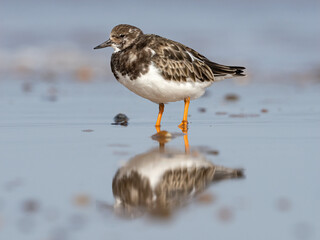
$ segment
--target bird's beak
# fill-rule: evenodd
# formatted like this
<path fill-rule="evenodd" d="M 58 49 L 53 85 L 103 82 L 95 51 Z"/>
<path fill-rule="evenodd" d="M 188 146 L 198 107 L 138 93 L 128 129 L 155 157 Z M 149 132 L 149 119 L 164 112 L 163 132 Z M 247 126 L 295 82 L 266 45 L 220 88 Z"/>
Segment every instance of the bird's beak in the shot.
<path fill-rule="evenodd" d="M 94 49 L 98 49 L 102 48 L 109 47 L 111 46 L 112 42 L 109 38 L 108 40 L 99 45 L 95 47 L 94 48 Z"/>

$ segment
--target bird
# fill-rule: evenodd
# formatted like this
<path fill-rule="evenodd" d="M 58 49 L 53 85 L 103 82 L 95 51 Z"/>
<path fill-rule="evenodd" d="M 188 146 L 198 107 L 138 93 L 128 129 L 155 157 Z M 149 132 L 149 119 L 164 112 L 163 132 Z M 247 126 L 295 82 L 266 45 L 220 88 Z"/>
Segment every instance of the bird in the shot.
<path fill-rule="evenodd" d="M 190 101 L 201 97 L 205 92 L 205 90 L 215 82 L 228 78 L 245 76 L 245 67 L 237 66 L 228 66 L 219 64 L 211 61 L 207 58 L 193 49 L 178 42 L 153 34 L 145 34 L 137 27 L 127 24 L 119 24 L 112 29 L 109 39 L 93 49 L 99 49 L 108 47 L 112 47 L 114 51 L 111 57 L 111 69 L 116 79 L 127 88 L 138 95 L 151 101 L 159 105 L 159 111 L 155 127 L 159 132 L 162 117 L 164 110 L 164 104 L 171 102 L 184 101 L 184 109 L 183 120 L 179 126 L 184 132 L 188 127 L 188 112 Z"/>
<path fill-rule="evenodd" d="M 120 168 L 119 168 L 114 177 L 112 183 L 112 189 L 115 200 L 114 210 L 122 214 L 121 210 L 126 210 L 137 213 L 137 210 L 145 211 L 151 214 L 156 214 L 170 212 L 182 206 L 186 206 L 190 199 L 202 192 L 212 183 L 228 179 L 240 179 L 245 177 L 244 169 L 238 168 L 232 168 L 216 165 L 207 160 L 205 156 L 198 152 L 187 154 L 173 148 L 167 149 L 164 153 L 155 148 L 137 155 L 133 157 Z"/>

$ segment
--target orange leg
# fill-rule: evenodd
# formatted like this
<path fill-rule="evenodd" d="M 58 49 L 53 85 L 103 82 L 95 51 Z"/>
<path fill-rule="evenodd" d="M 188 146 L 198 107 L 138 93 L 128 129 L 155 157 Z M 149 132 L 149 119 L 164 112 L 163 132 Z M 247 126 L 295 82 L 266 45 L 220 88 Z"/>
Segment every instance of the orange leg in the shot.
<path fill-rule="evenodd" d="M 165 104 L 161 103 L 159 105 L 159 111 L 155 127 L 156 127 L 157 132 L 160 132 L 160 126 L 161 120 L 164 110 L 164 105 Z"/>
<path fill-rule="evenodd" d="M 179 126 L 180 130 L 181 128 L 184 133 L 187 131 L 188 123 L 187 118 L 188 114 L 188 110 L 190 102 L 190 97 L 188 97 L 184 100 L 185 104 L 184 109 L 183 119 L 180 125 Z"/>
<path fill-rule="evenodd" d="M 186 131 L 186 134 L 184 136 L 185 152 L 187 154 L 191 153 L 190 152 L 189 143 L 188 139 L 188 135 Z"/>

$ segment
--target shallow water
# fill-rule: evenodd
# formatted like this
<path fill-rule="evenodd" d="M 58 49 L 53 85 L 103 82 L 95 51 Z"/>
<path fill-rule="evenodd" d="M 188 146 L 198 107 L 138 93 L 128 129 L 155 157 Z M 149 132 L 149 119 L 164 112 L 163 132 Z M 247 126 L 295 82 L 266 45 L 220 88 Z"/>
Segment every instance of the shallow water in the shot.
<path fill-rule="evenodd" d="M 159 2 L 141 1 L 69 1 L 32 0 L 28 1 L 2 0 L 0 10 L 0 30 L 1 34 L 0 63 L 0 239 L 60 240 L 69 239 L 162 239 L 166 238 L 203 239 L 320 239 L 319 188 L 320 97 L 319 93 L 320 33 L 319 1 L 302 2 L 297 0 L 265 1 L 163 1 Z M 183 101 L 166 105 L 161 127 L 173 136 L 164 146 L 151 137 L 157 132 L 154 127 L 158 106 L 133 94 L 115 81 L 108 66 L 111 50 L 93 51 L 93 47 L 105 40 L 113 26 L 120 23 L 129 23 L 137 26 L 147 33 L 153 33 L 179 41 L 197 50 L 212 60 L 226 65 L 242 65 L 247 68 L 248 78 L 215 83 L 205 96 L 190 103 L 188 135 L 184 135 L 178 127 L 183 113 Z M 171 156 L 166 161 L 183 156 L 188 160 L 191 155 L 194 160 L 232 169 L 243 169 L 245 177 L 213 182 L 187 194 L 182 189 L 173 189 L 164 201 L 169 207 L 155 212 L 157 205 L 152 202 L 140 207 L 115 205 L 112 183 L 117 172 L 121 167 L 147 155 L 152 162 L 160 150 Z M 129 118 L 128 127 L 112 125 L 114 116 L 124 112 Z M 131 191 L 132 199 L 140 199 L 142 191 L 137 188 Z M 154 170 L 157 174 L 165 168 L 154 165 Z M 190 147 L 190 155 L 185 155 L 187 140 Z"/>
<path fill-rule="evenodd" d="M 147 213 L 134 215 L 132 220 L 121 217 L 113 210 L 114 199 L 112 191 L 112 181 L 118 169 L 132 158 L 158 148 L 159 144 L 150 137 L 157 132 L 154 127 L 158 106 L 131 93 L 119 84 L 114 82 L 79 83 L 74 81 L 39 82 L 33 81 L 26 92 L 23 80 L 1 81 L 0 100 L 1 115 L 0 126 L 1 135 L 0 170 L 0 239 L 98 239 L 115 238 L 122 239 L 130 237 L 146 239 L 151 237 L 157 239 L 183 237 L 191 240 L 197 237 L 233 239 L 241 235 L 241 239 L 319 239 L 319 209 L 318 202 L 320 194 L 318 183 L 320 127 L 319 85 L 291 85 L 258 84 L 238 85 L 231 80 L 215 84 L 205 97 L 191 102 L 188 137 L 191 151 L 203 155 L 208 161 L 220 166 L 244 169 L 245 178 L 229 180 L 213 183 L 162 219 Z M 181 152 L 185 150 L 184 138 L 177 126 L 182 116 L 183 102 L 166 104 L 161 130 L 166 130 L 176 136 L 164 146 Z M 121 111 L 129 117 L 128 127 L 111 125 L 114 116 Z M 235 101 L 226 100 L 225 96 L 231 93 L 236 95 Z"/>

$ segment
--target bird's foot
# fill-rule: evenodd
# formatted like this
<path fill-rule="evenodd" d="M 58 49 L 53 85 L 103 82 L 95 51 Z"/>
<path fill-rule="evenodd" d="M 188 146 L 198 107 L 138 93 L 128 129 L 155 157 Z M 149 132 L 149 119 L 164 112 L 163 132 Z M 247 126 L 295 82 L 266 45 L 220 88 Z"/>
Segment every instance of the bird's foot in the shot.
<path fill-rule="evenodd" d="M 187 133 L 188 129 L 188 121 L 184 120 L 181 122 L 182 123 L 177 126 L 182 130 L 183 133 Z"/>

